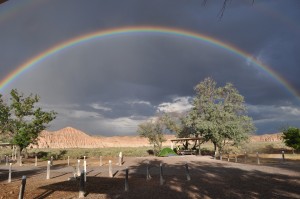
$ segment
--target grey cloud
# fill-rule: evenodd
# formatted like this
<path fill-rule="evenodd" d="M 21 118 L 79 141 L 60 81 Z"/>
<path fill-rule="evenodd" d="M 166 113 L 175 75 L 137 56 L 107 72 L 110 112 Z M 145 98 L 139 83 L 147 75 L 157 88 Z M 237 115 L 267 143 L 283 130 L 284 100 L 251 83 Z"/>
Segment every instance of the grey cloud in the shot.
<path fill-rule="evenodd" d="M 172 106 L 174 97 L 183 96 L 193 97 L 193 87 L 207 76 L 213 77 L 221 87 L 227 82 L 232 82 L 245 97 L 246 101 L 254 107 L 259 107 L 260 111 L 249 110 L 259 128 L 259 132 L 270 131 L 281 121 L 294 123 L 298 120 L 288 114 L 275 115 L 280 112 L 289 112 L 290 110 L 282 110 L 277 107 L 298 107 L 300 102 L 275 80 L 247 60 L 225 50 L 194 40 L 174 36 L 151 33 L 122 35 L 92 41 L 62 51 L 37 64 L 17 78 L 3 93 L 7 94 L 11 88 L 17 88 L 26 93 L 38 93 L 42 98 L 42 104 L 49 104 L 48 108 L 58 110 L 61 114 L 52 128 L 59 128 L 67 125 L 76 127 L 96 134 L 111 131 L 117 134 L 118 130 L 122 133 L 132 133 L 136 124 L 156 114 L 157 108 L 163 104 Z M 297 53 L 300 45 L 298 18 L 300 17 L 298 0 L 292 0 L 287 3 L 276 1 L 258 1 L 252 6 L 250 1 L 232 2 L 228 6 L 221 21 L 217 15 L 222 5 L 219 1 L 208 1 L 207 6 L 201 6 L 202 1 L 196 0 L 185 2 L 181 0 L 163 1 L 159 0 L 99 1 L 94 0 L 88 2 L 76 1 L 46 1 L 25 7 L 6 20 L 0 21 L 0 79 L 4 78 L 8 73 L 25 61 L 61 42 L 74 37 L 95 31 L 114 27 L 148 25 L 173 27 L 195 31 L 232 44 L 260 59 L 292 84 L 297 91 L 300 87 L 299 74 L 300 58 Z"/>

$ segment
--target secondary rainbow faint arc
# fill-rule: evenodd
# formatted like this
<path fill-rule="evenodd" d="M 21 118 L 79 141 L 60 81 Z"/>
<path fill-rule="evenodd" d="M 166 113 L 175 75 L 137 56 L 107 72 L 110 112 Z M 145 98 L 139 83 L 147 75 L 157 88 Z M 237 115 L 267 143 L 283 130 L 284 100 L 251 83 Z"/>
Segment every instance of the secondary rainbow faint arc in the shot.
<path fill-rule="evenodd" d="M 294 88 L 284 79 L 267 65 L 256 59 L 251 55 L 245 52 L 230 44 L 223 42 L 211 37 L 198 33 L 186 30 L 174 28 L 151 26 L 141 26 L 137 27 L 122 27 L 109 29 L 105 30 L 101 30 L 85 34 L 71 39 L 58 44 L 52 47 L 32 58 L 23 63 L 10 73 L 6 77 L 0 81 L 0 91 L 3 91 L 8 84 L 18 77 L 27 70 L 33 66 L 41 62 L 52 55 L 58 53 L 63 50 L 70 47 L 95 39 L 100 38 L 117 35 L 127 34 L 134 33 L 155 33 L 171 35 L 180 36 L 201 41 L 206 42 L 213 45 L 223 49 L 231 52 L 249 60 L 271 76 L 279 82 L 291 93 L 299 99 L 300 99 L 298 91 Z"/>

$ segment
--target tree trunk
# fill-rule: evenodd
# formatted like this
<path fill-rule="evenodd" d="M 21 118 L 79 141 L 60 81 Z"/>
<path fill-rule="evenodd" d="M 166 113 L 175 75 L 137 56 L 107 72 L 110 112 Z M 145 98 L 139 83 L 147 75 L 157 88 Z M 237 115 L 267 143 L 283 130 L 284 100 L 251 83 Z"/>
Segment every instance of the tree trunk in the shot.
<path fill-rule="evenodd" d="M 213 141 L 214 147 L 214 152 L 216 155 L 217 149 L 217 144 L 214 142 Z"/>

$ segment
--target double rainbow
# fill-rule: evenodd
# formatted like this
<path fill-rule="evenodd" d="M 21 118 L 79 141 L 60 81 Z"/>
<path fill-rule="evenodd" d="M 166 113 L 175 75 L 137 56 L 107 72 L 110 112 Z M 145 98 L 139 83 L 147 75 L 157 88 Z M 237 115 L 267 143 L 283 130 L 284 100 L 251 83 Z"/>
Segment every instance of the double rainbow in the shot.
<path fill-rule="evenodd" d="M 63 42 L 58 44 L 35 56 L 23 63 L 10 73 L 6 77 L 0 81 L 0 91 L 2 91 L 11 83 L 25 72 L 35 65 L 36 65 L 42 62 L 53 55 L 58 53 L 65 49 L 73 47 L 96 39 L 127 34 L 136 33 L 141 33 L 139 34 L 147 33 L 167 35 L 171 35 L 193 39 L 197 41 L 201 41 L 233 53 L 237 55 L 250 61 L 269 75 L 281 84 L 292 94 L 299 99 L 299 95 L 298 91 L 294 88 L 283 78 L 271 68 L 257 59 L 251 55 L 234 46 L 211 37 L 201 34 L 194 32 L 189 31 L 175 28 L 159 27 L 155 26 L 139 26 L 137 27 L 129 27 L 115 28 L 104 30 L 97 31 L 79 36 Z"/>

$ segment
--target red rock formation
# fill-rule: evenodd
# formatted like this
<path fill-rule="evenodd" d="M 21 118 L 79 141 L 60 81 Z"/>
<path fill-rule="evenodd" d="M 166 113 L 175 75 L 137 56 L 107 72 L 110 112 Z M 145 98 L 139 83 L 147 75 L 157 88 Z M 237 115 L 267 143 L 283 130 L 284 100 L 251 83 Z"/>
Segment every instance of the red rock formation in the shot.
<path fill-rule="evenodd" d="M 277 133 L 275 134 L 269 134 L 259 135 L 251 136 L 251 141 L 254 142 L 277 142 L 282 140 L 282 133 Z"/>
<path fill-rule="evenodd" d="M 52 132 L 46 131 L 42 131 L 39 137 L 36 145 L 32 145 L 29 147 L 36 148 L 92 148 L 115 147 L 130 147 L 151 146 L 146 138 L 142 138 L 138 136 L 124 136 L 102 137 L 96 137 L 90 136 L 83 132 L 79 130 L 75 129 L 71 127 L 67 127 L 60 130 Z M 275 134 L 269 134 L 252 136 L 251 139 L 252 142 L 276 142 L 281 140 L 282 133 Z M 171 142 L 170 140 L 176 137 L 173 135 L 164 135 L 167 141 L 162 144 L 165 146 L 171 146 Z"/>

